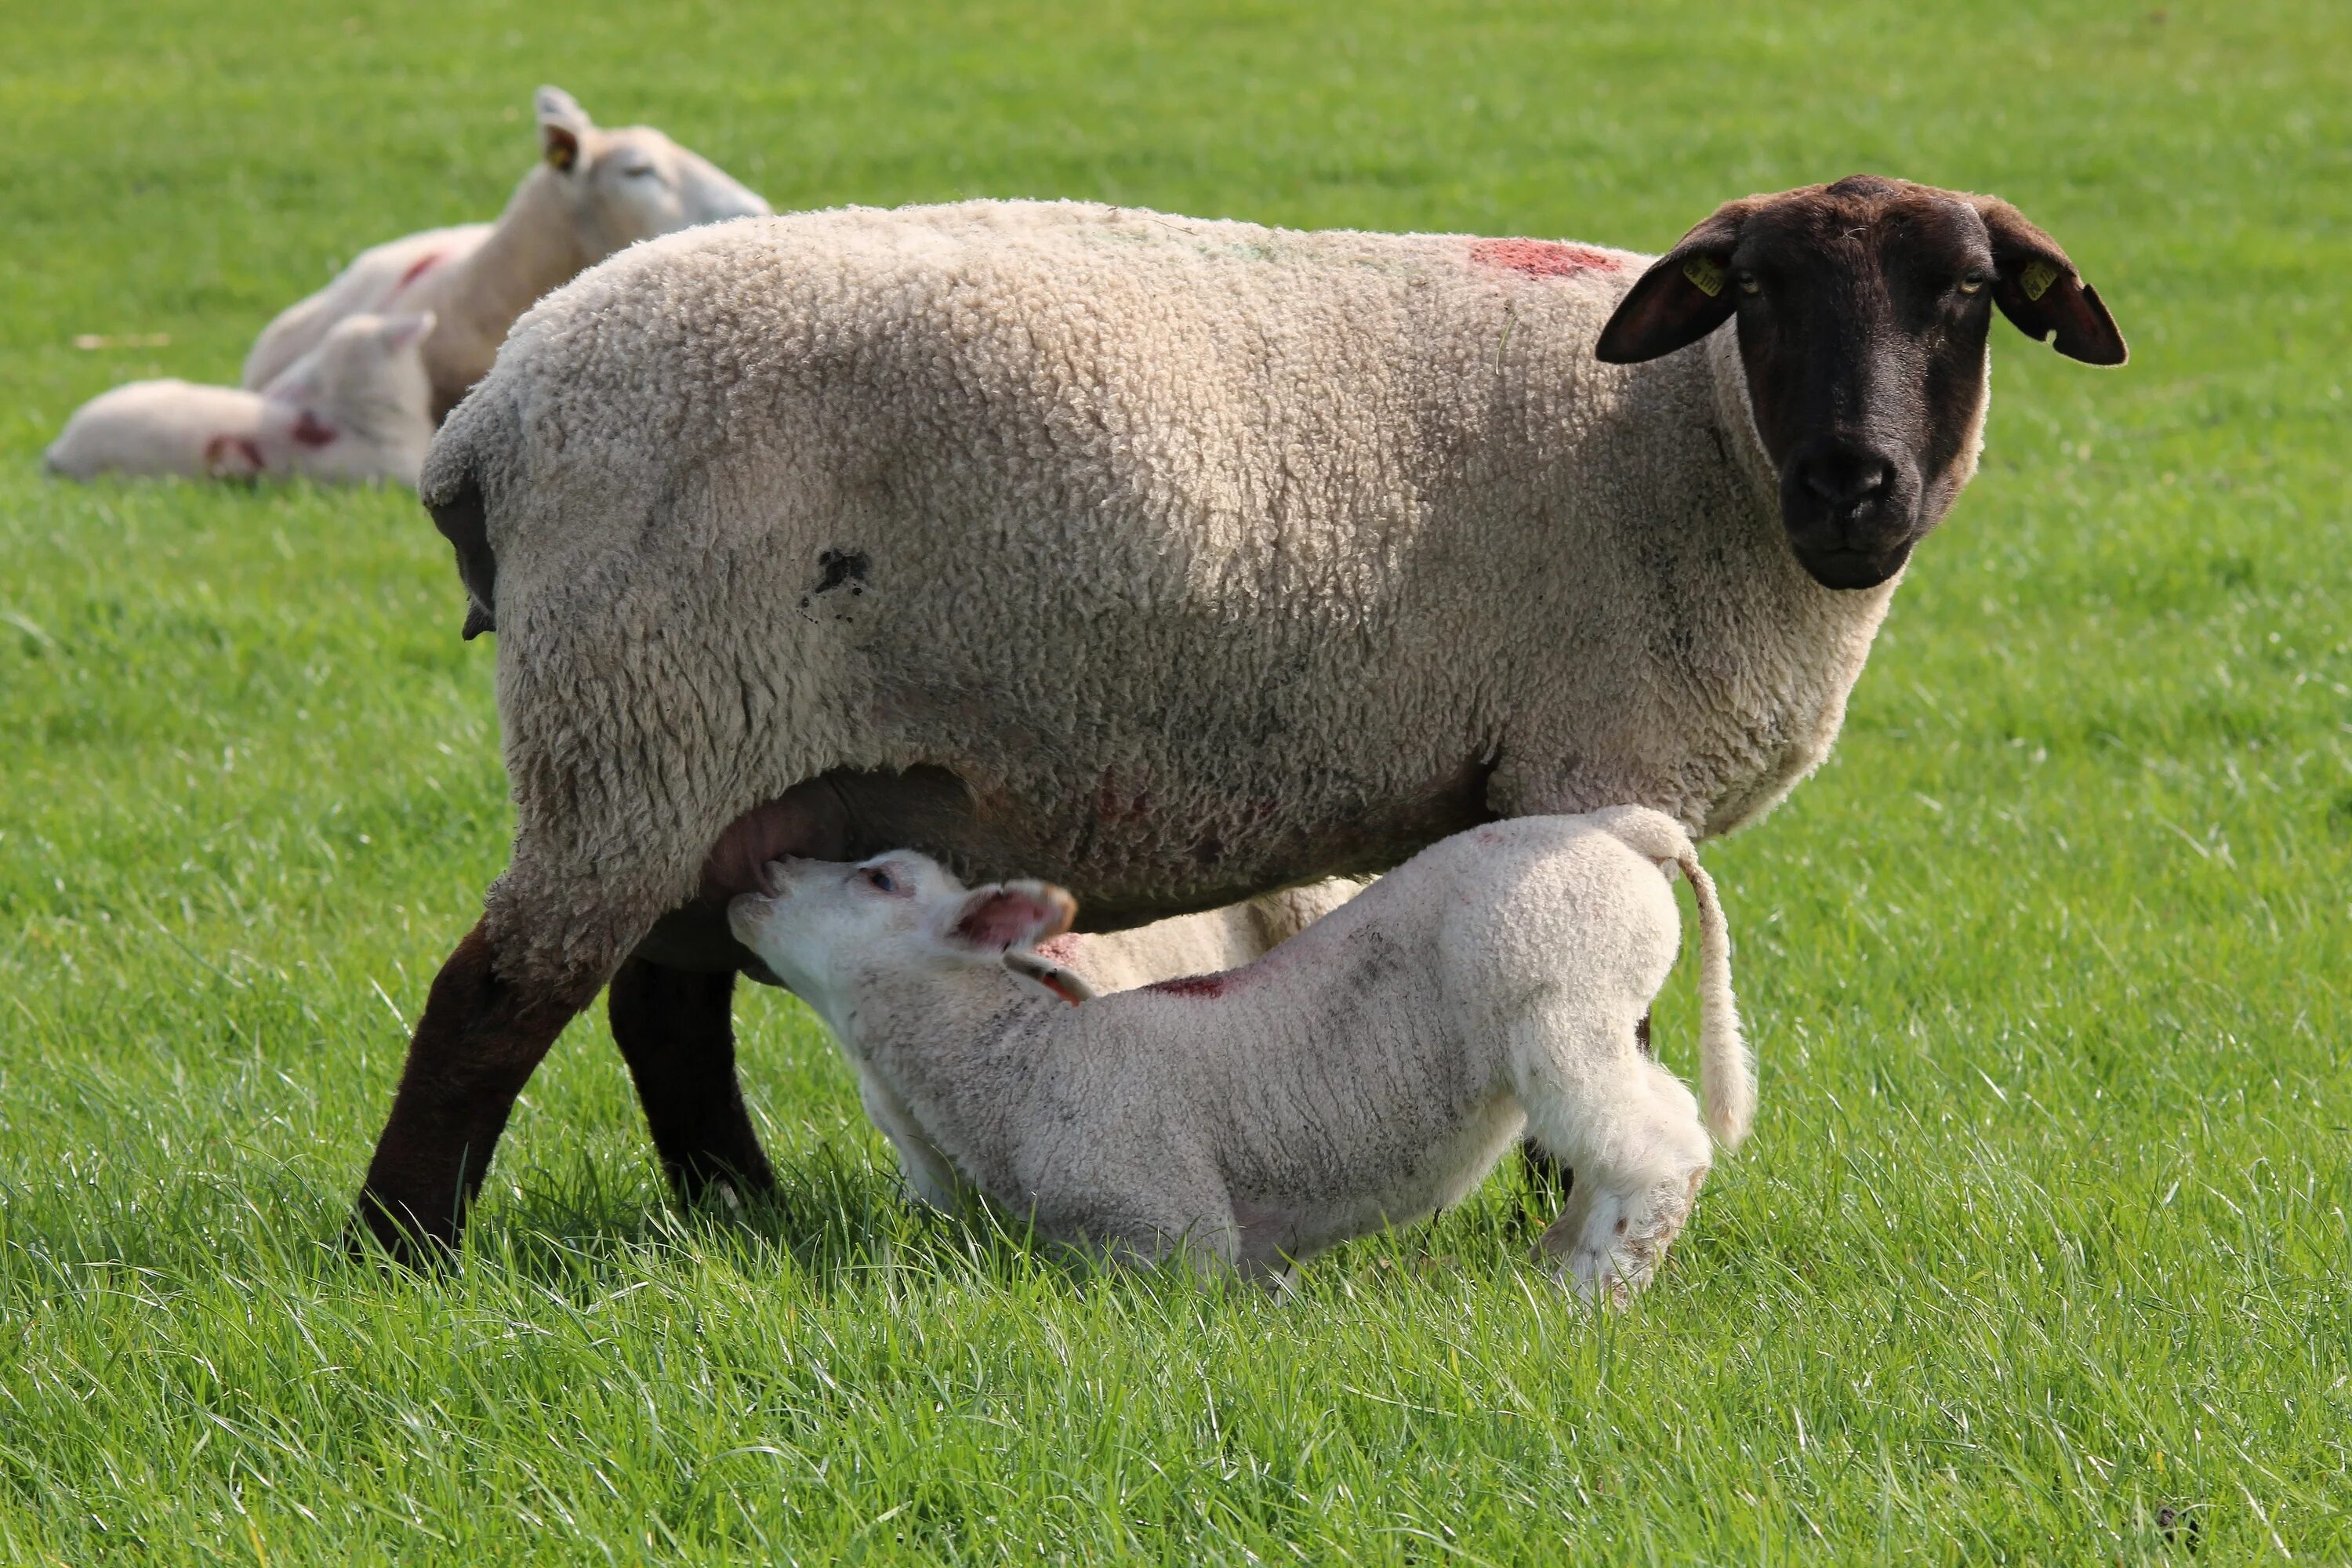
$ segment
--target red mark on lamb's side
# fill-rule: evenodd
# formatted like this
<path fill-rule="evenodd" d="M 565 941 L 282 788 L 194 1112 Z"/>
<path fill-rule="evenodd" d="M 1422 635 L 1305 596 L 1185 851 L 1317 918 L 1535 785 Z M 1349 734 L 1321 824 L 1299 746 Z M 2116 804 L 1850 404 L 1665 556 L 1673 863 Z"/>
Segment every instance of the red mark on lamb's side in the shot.
<path fill-rule="evenodd" d="M 1224 994 L 1232 983 L 1232 972 L 1219 973 L 1181 977 L 1156 983 L 1146 989 L 1166 994 L 1213 998 Z"/>
<path fill-rule="evenodd" d="M 1038 942 L 1033 950 L 1039 955 L 1065 967 L 1076 965 L 1079 959 L 1080 939 L 1073 933 L 1066 933 Z"/>
<path fill-rule="evenodd" d="M 315 448 L 331 444 L 339 438 L 339 431 L 319 420 L 311 411 L 305 409 L 300 415 L 290 434 L 295 441 L 303 446 Z"/>
<path fill-rule="evenodd" d="M 1582 245 L 1518 238 L 1476 240 L 1470 247 L 1469 258 L 1473 263 L 1515 271 L 1529 277 L 1568 276 L 1585 271 L 1622 271 L 1623 263 L 1607 251 Z"/>
<path fill-rule="evenodd" d="M 428 253 L 413 263 L 402 276 L 395 285 L 394 293 L 404 290 L 443 259 L 444 252 L 436 251 Z"/>
<path fill-rule="evenodd" d="M 264 472 L 267 466 L 257 444 L 250 438 L 220 434 L 209 439 L 205 450 L 205 459 L 207 470 L 217 474 L 231 468 L 226 460 L 233 452 L 246 463 L 245 474 Z"/>

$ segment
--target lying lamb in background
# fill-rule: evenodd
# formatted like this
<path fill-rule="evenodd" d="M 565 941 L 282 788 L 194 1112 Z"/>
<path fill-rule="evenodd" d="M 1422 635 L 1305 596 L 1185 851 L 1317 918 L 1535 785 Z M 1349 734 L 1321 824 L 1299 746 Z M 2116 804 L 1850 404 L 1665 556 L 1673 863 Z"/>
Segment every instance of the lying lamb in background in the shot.
<path fill-rule="evenodd" d="M 286 309 L 264 330 L 248 355 L 242 379 L 246 388 L 260 389 L 315 344 L 336 321 L 354 312 L 432 309 L 440 321 L 424 346 L 436 424 L 488 369 L 510 325 L 541 297 L 601 259 L 637 241 L 704 223 L 771 212 L 766 201 L 651 126 L 598 129 L 570 94 L 542 86 L 534 96 L 542 161 L 523 179 L 497 222 L 425 231 L 376 246 L 362 253 L 323 289 Z"/>
<path fill-rule="evenodd" d="M 103 473 L 198 479 L 307 477 L 330 483 L 390 479 L 413 488 L 434 430 L 421 348 L 436 321 L 428 312 L 385 317 L 369 314 L 347 316 L 260 392 L 165 379 L 131 383 L 97 396 L 76 412 L 45 456 L 46 467 L 60 476 L 84 480 Z"/>
<path fill-rule="evenodd" d="M 1254 964 L 1101 998 L 1040 948 L 1069 929 L 1076 905 L 1062 889 L 1027 881 L 966 889 L 929 858 L 902 850 L 861 864 L 784 859 L 730 907 L 733 932 L 829 1023 L 919 1195 L 945 1206 L 966 1181 L 1051 1238 L 1155 1263 L 1173 1254 L 1265 1278 L 1344 1239 L 1427 1216 L 1473 1190 L 1522 1132 L 1577 1173 L 1570 1201 L 1540 1246 L 1577 1291 L 1621 1304 L 1653 1277 L 1710 1166 L 1709 1139 L 1689 1090 L 1641 1050 L 1635 1029 L 1670 971 L 1679 942 L 1679 915 L 1662 868 L 1678 865 L 1696 892 L 1701 931 L 1702 1071 L 1710 1128 L 1727 1148 L 1746 1134 L 1755 1093 L 1730 985 L 1728 937 L 1716 893 L 1682 827 L 1649 808 L 1618 807 L 1585 816 L 1524 817 L 1444 838 Z"/>

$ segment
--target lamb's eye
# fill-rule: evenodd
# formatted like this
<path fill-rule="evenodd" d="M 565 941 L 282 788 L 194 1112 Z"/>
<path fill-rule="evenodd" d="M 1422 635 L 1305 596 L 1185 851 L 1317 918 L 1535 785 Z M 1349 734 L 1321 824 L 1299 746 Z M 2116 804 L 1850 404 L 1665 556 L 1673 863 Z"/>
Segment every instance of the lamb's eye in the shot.
<path fill-rule="evenodd" d="M 658 172 L 652 164 L 641 164 L 625 168 L 622 172 L 624 177 L 634 179 L 654 177 Z"/>
<path fill-rule="evenodd" d="M 1965 295 L 1975 295 L 1981 292 L 1990 279 L 1987 274 L 1976 270 L 1963 276 L 1958 286 L 1960 292 Z"/>
<path fill-rule="evenodd" d="M 1755 273 L 1742 270 L 1735 275 L 1735 284 L 1742 296 L 1756 297 L 1761 293 L 1761 281 Z"/>
<path fill-rule="evenodd" d="M 865 879 L 876 890 L 887 894 L 898 891 L 898 884 L 888 872 L 879 868 L 869 868 L 864 873 Z"/>

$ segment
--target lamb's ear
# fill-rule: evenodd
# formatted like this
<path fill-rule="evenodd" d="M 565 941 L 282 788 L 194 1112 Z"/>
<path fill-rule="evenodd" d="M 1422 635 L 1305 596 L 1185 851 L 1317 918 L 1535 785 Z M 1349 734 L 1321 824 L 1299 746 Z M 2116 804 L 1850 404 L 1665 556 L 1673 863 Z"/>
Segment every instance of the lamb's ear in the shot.
<path fill-rule="evenodd" d="M 534 105 L 540 129 L 542 156 L 547 163 L 560 172 L 570 172 L 578 161 L 582 146 L 593 123 L 569 93 L 551 86 L 541 86 L 535 94 Z"/>
<path fill-rule="evenodd" d="M 945 935 L 950 942 L 982 951 L 1001 952 L 1013 948 L 1029 948 L 1069 930 L 1077 910 L 1075 899 L 1063 889 L 1037 881 L 1017 881 L 974 889 L 952 911 Z"/>
<path fill-rule="evenodd" d="M 1737 301 L 1729 273 L 1730 257 L 1752 203 L 1745 200 L 1727 203 L 1685 236 L 1675 247 L 1653 264 L 1621 301 L 1595 343 L 1595 357 L 1607 363 L 1632 364 L 1652 360 L 1701 340 L 1731 317 Z"/>
<path fill-rule="evenodd" d="M 2127 346 L 2096 291 L 2084 282 L 2063 249 L 2012 205 L 1997 198 L 1977 197 L 1974 204 L 1990 231 L 1996 269 L 1994 300 L 2004 315 L 2024 334 L 2037 342 L 2051 340 L 2056 352 L 2087 363 L 2116 366 L 2127 361 Z"/>
<path fill-rule="evenodd" d="M 430 332 L 437 319 L 435 312 L 428 310 L 386 317 L 377 331 L 378 341 L 387 350 L 395 353 L 421 342 Z"/>
<path fill-rule="evenodd" d="M 1003 962 L 1010 971 L 1044 987 L 1064 1001 L 1074 1005 L 1094 999 L 1097 994 L 1091 985 L 1076 973 L 1056 964 L 1034 952 L 1016 948 L 1006 950 Z"/>

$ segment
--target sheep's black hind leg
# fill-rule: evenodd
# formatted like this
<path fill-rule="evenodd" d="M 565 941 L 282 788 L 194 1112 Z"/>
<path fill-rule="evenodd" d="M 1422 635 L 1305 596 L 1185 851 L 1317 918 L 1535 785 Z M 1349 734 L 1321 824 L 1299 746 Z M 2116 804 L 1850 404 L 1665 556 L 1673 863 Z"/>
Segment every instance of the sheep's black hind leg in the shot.
<path fill-rule="evenodd" d="M 772 1190 L 775 1178 L 747 1113 L 737 1073 L 730 1005 L 736 972 L 692 973 L 632 956 L 610 982 L 607 1003 L 611 1030 L 634 1079 L 665 1173 L 681 1200 L 689 1202 L 722 1184 L 744 1197 Z"/>
<path fill-rule="evenodd" d="M 1573 1188 L 1573 1170 L 1531 1138 L 1523 1140 L 1519 1151 L 1528 1185 L 1527 1213 L 1530 1225 L 1538 1229 L 1550 1223 L 1550 1216 L 1559 1214 Z"/>

